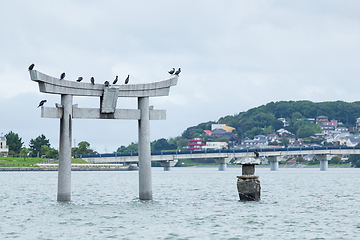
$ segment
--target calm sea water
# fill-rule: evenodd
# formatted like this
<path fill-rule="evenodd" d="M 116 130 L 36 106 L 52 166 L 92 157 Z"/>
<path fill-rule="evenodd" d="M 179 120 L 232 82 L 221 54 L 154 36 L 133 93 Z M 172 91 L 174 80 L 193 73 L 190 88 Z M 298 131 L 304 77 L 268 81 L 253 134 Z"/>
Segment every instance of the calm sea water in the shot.
<path fill-rule="evenodd" d="M 257 168 L 256 173 L 261 181 L 262 193 L 260 202 L 240 202 L 236 187 L 237 175 L 241 175 L 241 168 L 229 168 L 222 173 L 215 168 L 174 168 L 167 173 L 161 168 L 153 168 L 153 201 L 142 201 L 138 199 L 138 172 L 72 172 L 72 201 L 65 203 L 56 201 L 57 182 L 57 172 L 0 172 L 1 189 L 0 194 L 0 239 L 10 238 L 27 239 L 104 239 L 108 238 L 123 239 L 360 239 L 360 169 L 339 169 L 331 168 L 322 173 L 317 169 L 281 169 L 273 173 L 267 168 Z"/>

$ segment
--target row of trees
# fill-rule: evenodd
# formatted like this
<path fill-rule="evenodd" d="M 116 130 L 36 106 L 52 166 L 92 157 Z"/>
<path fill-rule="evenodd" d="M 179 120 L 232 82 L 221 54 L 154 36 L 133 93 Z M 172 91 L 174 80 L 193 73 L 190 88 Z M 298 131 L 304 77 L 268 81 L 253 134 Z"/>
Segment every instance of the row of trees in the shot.
<path fill-rule="evenodd" d="M 186 146 L 188 145 L 188 139 L 180 137 L 175 137 L 177 138 L 171 138 L 168 140 L 164 138 L 159 139 L 151 142 L 151 151 L 155 152 L 158 151 L 177 150 L 182 149 Z M 122 145 L 114 152 L 121 153 L 125 153 L 138 152 L 138 144 L 133 142 L 131 143 L 126 147 Z"/>
<path fill-rule="evenodd" d="M 31 139 L 29 143 L 29 148 L 24 147 L 24 143 L 17 133 L 10 131 L 9 133 L 5 134 L 6 141 L 9 148 L 9 154 L 10 156 L 33 157 L 45 156 L 50 158 L 54 158 L 58 155 L 58 151 L 50 146 L 49 138 L 48 140 L 43 134 L 34 139 Z"/>
<path fill-rule="evenodd" d="M 6 141 L 9 148 L 9 156 L 32 157 L 40 157 L 44 156 L 47 158 L 54 158 L 58 157 L 58 150 L 51 147 L 49 139 L 48 139 L 42 134 L 35 138 L 29 141 L 29 148 L 24 147 L 24 143 L 17 133 L 11 131 L 5 135 Z M 77 147 L 72 148 L 73 155 L 78 154 L 92 154 L 97 152 L 90 148 L 90 143 L 85 141 L 81 141 Z"/>

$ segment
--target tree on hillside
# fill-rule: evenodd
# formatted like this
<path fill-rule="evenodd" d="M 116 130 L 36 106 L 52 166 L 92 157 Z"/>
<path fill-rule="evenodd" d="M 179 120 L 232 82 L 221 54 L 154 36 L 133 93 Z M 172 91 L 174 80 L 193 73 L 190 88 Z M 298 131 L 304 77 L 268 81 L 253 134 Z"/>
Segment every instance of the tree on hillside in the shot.
<path fill-rule="evenodd" d="M 336 156 L 332 157 L 331 161 L 330 159 L 328 163 L 333 164 L 341 164 L 342 162 L 340 157 L 339 156 Z"/>
<path fill-rule="evenodd" d="M 27 154 L 31 151 L 27 148 L 22 148 L 20 152 L 19 156 L 24 158 L 25 161 L 27 159 L 25 158 L 29 155 Z"/>
<path fill-rule="evenodd" d="M 171 150 L 176 150 L 177 148 L 177 147 L 176 143 L 170 144 L 168 142 L 165 138 L 160 138 L 162 139 L 155 140 L 152 145 L 151 148 L 152 151 L 156 151 Z"/>
<path fill-rule="evenodd" d="M 87 142 L 87 141 L 83 141 L 78 143 L 78 148 L 76 149 L 76 153 L 79 154 L 93 154 L 94 152 L 94 150 L 90 148 L 90 143 Z"/>
<path fill-rule="evenodd" d="M 188 139 L 184 138 L 179 138 L 177 142 L 177 145 L 178 149 L 182 149 L 187 146 L 188 146 Z"/>
<path fill-rule="evenodd" d="M 30 151 L 31 151 L 30 154 L 31 157 L 36 157 L 40 156 L 41 151 L 41 147 L 44 145 L 50 147 L 49 139 L 45 139 L 47 138 L 42 134 L 35 139 L 31 139 L 29 143 Z"/>
<path fill-rule="evenodd" d="M 187 138 L 199 136 L 201 134 L 203 134 L 204 130 L 210 130 L 211 128 L 211 124 L 213 124 L 216 122 L 211 121 L 207 122 L 201 123 L 196 126 L 193 126 L 188 128 L 183 132 L 181 136 L 184 138 Z"/>
<path fill-rule="evenodd" d="M 289 141 L 290 140 L 286 137 L 282 137 L 281 139 L 281 143 L 286 147 L 288 147 Z"/>
<path fill-rule="evenodd" d="M 40 156 L 41 154 L 41 156 L 45 155 L 45 157 L 50 158 L 56 158 L 58 156 L 58 152 L 57 150 L 46 145 L 42 145 L 41 148 Z"/>
<path fill-rule="evenodd" d="M 7 146 L 8 144 L 9 150 L 14 154 L 9 154 L 12 155 L 18 155 L 20 152 L 23 145 L 22 138 L 19 137 L 17 133 L 15 134 L 14 132 L 10 131 L 9 133 L 5 134 L 6 142 Z"/>
<path fill-rule="evenodd" d="M 119 147 L 116 152 L 121 153 L 125 153 L 138 152 L 138 144 L 133 142 L 132 143 L 127 146 L 128 147 L 123 146 Z"/>

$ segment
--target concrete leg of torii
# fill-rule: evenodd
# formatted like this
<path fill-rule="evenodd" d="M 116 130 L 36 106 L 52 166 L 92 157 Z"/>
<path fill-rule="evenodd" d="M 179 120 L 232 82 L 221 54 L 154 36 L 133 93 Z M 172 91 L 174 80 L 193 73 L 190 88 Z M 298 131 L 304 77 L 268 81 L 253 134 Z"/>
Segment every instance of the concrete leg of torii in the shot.
<path fill-rule="evenodd" d="M 170 171 L 171 167 L 174 167 L 178 161 L 179 160 L 173 160 L 171 161 L 163 161 L 159 162 L 162 167 L 164 167 L 164 171 Z"/>
<path fill-rule="evenodd" d="M 63 107 L 63 115 L 60 121 L 60 133 L 59 154 L 58 177 L 58 186 L 57 201 L 71 201 L 71 150 L 72 128 L 72 105 L 73 99 L 72 95 L 67 95 L 63 94 L 61 97 L 61 103 Z"/>
<path fill-rule="evenodd" d="M 270 163 L 270 171 L 277 171 L 278 169 L 279 164 L 278 161 L 277 156 L 268 156 L 267 158 Z"/>
<path fill-rule="evenodd" d="M 227 163 L 229 163 L 231 159 L 232 158 L 216 158 L 214 159 L 217 164 L 218 162 L 218 171 L 225 171 L 227 166 Z"/>
<path fill-rule="evenodd" d="M 328 154 L 322 155 L 316 155 L 318 154 L 315 155 L 316 159 L 320 161 L 320 171 L 326 171 L 328 168 L 328 161 L 331 160 L 332 156 Z"/>
<path fill-rule="evenodd" d="M 151 159 L 150 136 L 150 128 L 149 105 L 149 97 L 138 97 L 138 109 L 140 109 L 140 120 L 138 120 L 138 151 L 139 157 L 138 155 L 139 163 L 139 198 L 142 200 L 152 200 L 152 182 L 151 163 Z"/>

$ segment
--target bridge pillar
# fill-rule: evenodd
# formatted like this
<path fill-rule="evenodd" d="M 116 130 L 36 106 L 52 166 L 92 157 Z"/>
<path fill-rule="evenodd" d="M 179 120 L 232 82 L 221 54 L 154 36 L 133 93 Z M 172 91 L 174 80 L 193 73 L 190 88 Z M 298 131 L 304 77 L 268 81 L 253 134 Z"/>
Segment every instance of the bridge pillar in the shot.
<path fill-rule="evenodd" d="M 142 200 L 152 200 L 152 184 L 151 161 L 150 136 L 150 129 L 149 106 L 149 97 L 138 97 L 138 109 L 140 109 L 140 118 L 138 121 L 138 148 L 139 170 L 139 198 Z"/>
<path fill-rule="evenodd" d="M 315 155 L 316 159 L 318 159 L 320 162 L 320 171 L 326 171 L 328 168 L 328 161 L 332 159 L 331 158 L 332 156 L 328 154 L 323 154 L 325 155 Z"/>
<path fill-rule="evenodd" d="M 279 164 L 278 160 L 278 156 L 267 156 L 267 158 L 270 163 L 270 171 L 277 171 L 278 169 Z"/>
<path fill-rule="evenodd" d="M 231 159 L 232 158 L 216 158 L 214 159 L 217 164 L 218 162 L 218 171 L 225 171 L 227 166 L 227 163 L 229 163 Z"/>
<path fill-rule="evenodd" d="M 60 130 L 59 153 L 58 178 L 58 184 L 57 201 L 71 201 L 71 150 L 72 128 L 72 102 L 73 98 L 72 95 L 62 94 L 61 97 L 61 102 L 63 109 L 63 115 L 60 121 Z"/>
<path fill-rule="evenodd" d="M 164 167 L 164 171 L 170 171 L 170 168 L 175 166 L 178 161 L 179 160 L 173 160 L 171 161 L 161 161 L 159 162 L 162 167 Z"/>

